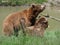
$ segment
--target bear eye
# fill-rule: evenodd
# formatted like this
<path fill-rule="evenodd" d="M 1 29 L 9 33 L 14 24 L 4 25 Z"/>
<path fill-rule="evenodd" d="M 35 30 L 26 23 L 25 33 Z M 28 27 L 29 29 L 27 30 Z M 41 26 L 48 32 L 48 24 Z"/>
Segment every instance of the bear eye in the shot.
<path fill-rule="evenodd" d="M 49 22 L 42 22 L 42 24 L 47 24 Z"/>
<path fill-rule="evenodd" d="M 49 22 L 44 22 L 44 24 L 47 24 Z"/>
<path fill-rule="evenodd" d="M 43 23 L 46 24 L 47 24 L 47 22 Z"/>

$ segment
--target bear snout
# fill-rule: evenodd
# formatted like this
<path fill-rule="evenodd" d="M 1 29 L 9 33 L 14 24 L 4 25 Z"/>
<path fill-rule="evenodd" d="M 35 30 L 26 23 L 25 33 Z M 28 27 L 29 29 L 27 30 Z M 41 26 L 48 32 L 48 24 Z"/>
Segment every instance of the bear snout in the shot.
<path fill-rule="evenodd" d="M 45 9 L 46 5 L 41 4 L 43 5 L 41 5 L 41 10 L 44 9 Z"/>

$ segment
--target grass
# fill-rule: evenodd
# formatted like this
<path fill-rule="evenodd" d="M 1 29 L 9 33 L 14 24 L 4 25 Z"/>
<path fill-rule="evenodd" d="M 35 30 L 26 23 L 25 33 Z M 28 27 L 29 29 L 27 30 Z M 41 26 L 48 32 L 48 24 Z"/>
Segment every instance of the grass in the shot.
<path fill-rule="evenodd" d="M 3 1 L 1 0 L 0 0 L 0 3 L 3 4 L 4 3 L 5 6 L 5 4 L 12 5 L 21 5 L 34 3 L 42 3 L 48 1 L 46 0 L 2 0 L 5 1 L 5 2 L 1 2 Z M 8 1 L 8 2 L 7 3 L 7 1 Z"/>
<path fill-rule="evenodd" d="M 37 37 L 25 36 L 27 37 L 22 36 L 14 37 L 15 36 L 10 37 L 6 37 L 2 36 L 0 38 L 0 45 L 60 45 L 60 39 L 59 41 L 60 37 L 59 34 L 60 36 L 60 32 L 49 31 L 51 32 L 46 32 L 44 36 L 45 37 L 40 38 L 42 37 Z"/>
<path fill-rule="evenodd" d="M 20 11 L 25 9 L 25 5 L 24 7 L 22 6 L 19 7 L 0 7 L 0 45 L 60 45 L 60 22 L 57 21 L 52 19 L 48 19 L 49 23 L 49 25 L 50 27 L 46 29 L 45 34 L 44 32 L 44 37 L 40 37 L 32 36 L 23 36 L 22 32 L 21 34 L 20 32 L 18 37 L 13 36 L 9 37 L 3 36 L 1 32 L 2 32 L 2 23 L 5 17 L 9 14 L 20 10 Z M 60 11 L 56 10 L 55 8 L 53 9 L 48 8 L 42 13 L 44 14 L 48 13 L 50 15 L 55 17 L 60 18 Z M 28 8 L 27 6 L 26 8 Z"/>

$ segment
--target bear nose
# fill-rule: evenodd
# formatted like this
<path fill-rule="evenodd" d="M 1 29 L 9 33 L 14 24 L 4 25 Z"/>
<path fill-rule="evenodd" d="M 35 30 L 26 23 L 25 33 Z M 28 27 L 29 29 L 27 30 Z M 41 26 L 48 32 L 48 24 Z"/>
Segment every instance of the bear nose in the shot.
<path fill-rule="evenodd" d="M 41 5 L 41 8 L 45 7 L 43 6 L 45 5 Z"/>
<path fill-rule="evenodd" d="M 47 6 L 42 4 L 41 7 L 41 9 L 45 8 Z"/>

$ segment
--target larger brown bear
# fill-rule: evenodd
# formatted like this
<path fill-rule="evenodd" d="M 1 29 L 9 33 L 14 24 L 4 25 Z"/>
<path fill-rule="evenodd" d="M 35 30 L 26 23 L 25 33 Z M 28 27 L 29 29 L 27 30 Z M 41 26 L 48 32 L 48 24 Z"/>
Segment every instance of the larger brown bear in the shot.
<path fill-rule="evenodd" d="M 43 4 L 39 5 L 35 4 L 36 5 L 32 5 L 29 9 L 24 10 L 21 12 L 19 12 L 13 13 L 7 16 L 3 22 L 3 31 L 5 35 L 10 36 L 13 34 L 16 34 L 14 35 L 18 36 L 18 32 L 20 29 L 20 22 L 21 18 L 24 18 L 25 20 L 25 24 L 26 26 L 30 26 L 34 25 L 36 18 L 40 12 L 41 13 L 45 8 L 45 5 L 41 5 Z"/>

